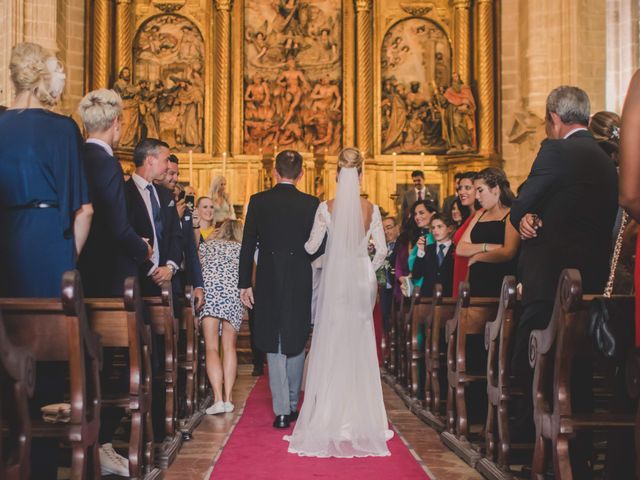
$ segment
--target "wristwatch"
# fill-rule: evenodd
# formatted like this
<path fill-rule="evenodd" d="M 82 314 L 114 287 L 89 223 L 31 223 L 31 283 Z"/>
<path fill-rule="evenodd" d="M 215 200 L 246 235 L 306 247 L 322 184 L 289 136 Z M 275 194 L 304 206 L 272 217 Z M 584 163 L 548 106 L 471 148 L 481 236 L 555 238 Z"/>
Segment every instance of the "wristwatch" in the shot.
<path fill-rule="evenodd" d="M 171 270 L 173 276 L 175 275 L 177 271 L 176 267 L 172 264 L 168 263 L 166 266 Z"/>

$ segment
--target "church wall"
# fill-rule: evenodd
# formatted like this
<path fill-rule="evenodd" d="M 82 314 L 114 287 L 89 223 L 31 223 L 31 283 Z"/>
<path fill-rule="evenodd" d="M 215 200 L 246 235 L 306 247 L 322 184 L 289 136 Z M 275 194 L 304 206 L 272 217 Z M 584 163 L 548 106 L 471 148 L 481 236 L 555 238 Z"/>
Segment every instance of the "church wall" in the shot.
<path fill-rule="evenodd" d="M 600 0 L 504 0 L 502 4 L 501 28 L 502 98 L 501 106 L 502 122 L 502 149 L 505 169 L 515 188 L 526 178 L 544 135 L 544 125 L 545 103 L 548 93 L 557 86 L 567 84 L 579 86 L 590 95 L 593 113 L 605 108 L 606 60 L 606 4 Z"/>

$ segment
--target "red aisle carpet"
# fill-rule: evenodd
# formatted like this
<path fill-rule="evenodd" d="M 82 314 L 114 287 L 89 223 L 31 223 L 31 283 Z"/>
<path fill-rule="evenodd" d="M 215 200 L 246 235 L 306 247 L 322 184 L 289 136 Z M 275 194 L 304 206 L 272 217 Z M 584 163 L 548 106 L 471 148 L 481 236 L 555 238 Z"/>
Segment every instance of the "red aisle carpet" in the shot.
<path fill-rule="evenodd" d="M 210 478 L 214 480 L 298 480 L 323 478 L 341 480 L 390 480 L 428 479 L 427 475 L 397 434 L 393 438 L 388 444 L 392 456 L 346 459 L 301 457 L 287 452 L 288 443 L 281 437 L 291 434 L 292 429 L 278 430 L 272 427 L 273 415 L 267 377 L 263 376 L 256 384 L 247 401 L 244 412 L 215 465 Z"/>

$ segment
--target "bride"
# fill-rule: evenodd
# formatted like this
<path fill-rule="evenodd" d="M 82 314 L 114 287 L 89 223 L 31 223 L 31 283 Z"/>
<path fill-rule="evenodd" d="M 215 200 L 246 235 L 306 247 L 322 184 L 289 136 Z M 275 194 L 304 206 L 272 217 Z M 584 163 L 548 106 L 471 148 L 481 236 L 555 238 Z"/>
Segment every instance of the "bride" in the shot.
<path fill-rule="evenodd" d="M 346 148 L 340 152 L 338 160 L 338 180 L 336 198 L 319 204 L 310 238 L 304 246 L 309 254 L 317 252 L 327 232 L 328 237 L 321 278 L 303 405 L 292 435 L 284 438 L 290 441 L 289 452 L 304 456 L 345 458 L 390 455 L 386 442 L 394 435 L 389 429 L 383 398 L 374 337 L 373 312 L 377 291 L 375 271 L 383 264 L 387 251 L 379 208 L 359 196 L 363 157 L 358 149 Z M 368 245 L 371 237 L 377 249 L 372 262 L 368 255 Z"/>

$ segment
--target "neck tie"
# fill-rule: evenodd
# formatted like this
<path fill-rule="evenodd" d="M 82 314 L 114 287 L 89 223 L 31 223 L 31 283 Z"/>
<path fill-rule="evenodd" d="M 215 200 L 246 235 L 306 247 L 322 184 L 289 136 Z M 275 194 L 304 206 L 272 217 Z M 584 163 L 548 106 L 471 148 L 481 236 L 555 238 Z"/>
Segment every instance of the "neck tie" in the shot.
<path fill-rule="evenodd" d="M 442 244 L 438 245 L 438 250 L 437 254 L 438 266 L 441 266 L 444 260 L 445 256 L 444 251 L 446 247 L 446 245 L 445 244 Z"/>
<path fill-rule="evenodd" d="M 159 244 L 161 240 L 163 232 L 163 228 L 160 210 L 160 206 L 155 194 L 154 188 L 152 184 L 148 184 L 145 188 L 149 191 L 152 210 L 153 221 L 157 238 L 157 243 Z"/>
<path fill-rule="evenodd" d="M 422 201 L 423 199 L 423 197 L 422 190 L 418 190 L 418 201 Z"/>

